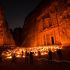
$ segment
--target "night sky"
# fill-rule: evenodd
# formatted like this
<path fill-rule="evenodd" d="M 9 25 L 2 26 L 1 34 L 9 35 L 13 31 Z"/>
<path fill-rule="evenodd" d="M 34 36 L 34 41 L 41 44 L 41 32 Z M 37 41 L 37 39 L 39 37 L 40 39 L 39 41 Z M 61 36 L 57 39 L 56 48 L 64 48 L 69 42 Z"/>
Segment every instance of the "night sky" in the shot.
<path fill-rule="evenodd" d="M 35 7 L 39 4 L 41 0 L 2 0 L 2 2 L 4 6 L 5 10 L 6 18 L 8 22 L 9 27 L 13 29 L 16 27 L 22 27 L 24 23 L 25 18 Z"/>

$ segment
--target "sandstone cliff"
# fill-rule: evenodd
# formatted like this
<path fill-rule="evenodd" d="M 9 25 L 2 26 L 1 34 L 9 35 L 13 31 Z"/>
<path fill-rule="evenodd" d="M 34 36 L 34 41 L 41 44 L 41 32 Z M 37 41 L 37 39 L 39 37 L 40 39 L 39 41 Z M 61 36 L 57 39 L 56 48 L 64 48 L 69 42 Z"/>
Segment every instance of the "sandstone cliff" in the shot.
<path fill-rule="evenodd" d="M 59 45 L 66 46 L 70 46 L 70 0 L 55 0 L 47 2 L 48 1 L 44 0 L 43 1 L 33 12 L 28 15 L 25 21 L 25 23 L 23 27 L 23 41 L 24 39 L 22 46 L 33 47 L 33 46 L 37 47 L 35 46 L 50 45 L 54 44 Z"/>
<path fill-rule="evenodd" d="M 15 46 L 15 42 L 13 38 L 9 28 L 8 25 L 8 24 L 5 18 L 4 9 L 2 5 L 0 5 L 0 46 Z"/>

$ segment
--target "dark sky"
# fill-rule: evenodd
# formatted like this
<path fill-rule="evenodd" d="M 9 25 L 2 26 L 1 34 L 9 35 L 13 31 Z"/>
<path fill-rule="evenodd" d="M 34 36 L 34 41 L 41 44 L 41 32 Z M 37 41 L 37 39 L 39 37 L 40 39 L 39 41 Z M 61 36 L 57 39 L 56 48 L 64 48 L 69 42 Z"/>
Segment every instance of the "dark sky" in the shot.
<path fill-rule="evenodd" d="M 16 27 L 22 27 L 24 23 L 25 18 L 35 7 L 39 4 L 41 0 L 2 0 L 2 2 L 5 8 L 6 17 L 10 28 L 12 28 L 12 29 Z"/>

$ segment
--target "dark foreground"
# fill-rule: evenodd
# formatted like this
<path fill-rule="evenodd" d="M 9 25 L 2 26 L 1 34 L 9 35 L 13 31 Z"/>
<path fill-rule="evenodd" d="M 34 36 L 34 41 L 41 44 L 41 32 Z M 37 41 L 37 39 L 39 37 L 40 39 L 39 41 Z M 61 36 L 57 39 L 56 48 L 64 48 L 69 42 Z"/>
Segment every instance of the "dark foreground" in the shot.
<path fill-rule="evenodd" d="M 28 63 L 30 62 L 26 63 L 25 62 L 23 58 L 23 60 L 19 59 L 22 61 L 17 62 L 18 60 L 15 62 L 4 62 L 0 63 L 0 70 L 70 70 L 70 47 L 66 48 L 62 50 L 63 58 L 60 62 L 58 59 L 58 57 L 57 59 L 55 52 L 53 55 L 53 59 L 52 63 L 51 63 L 47 61 L 49 60 L 45 59 L 34 60 L 33 64 Z M 56 57 L 56 61 L 55 59 Z"/>
<path fill-rule="evenodd" d="M 53 62 L 50 64 L 51 63 L 47 64 L 49 63 L 36 64 L 30 64 L 16 63 L 0 63 L 0 70 L 70 70 L 70 63 L 66 62 Z"/>

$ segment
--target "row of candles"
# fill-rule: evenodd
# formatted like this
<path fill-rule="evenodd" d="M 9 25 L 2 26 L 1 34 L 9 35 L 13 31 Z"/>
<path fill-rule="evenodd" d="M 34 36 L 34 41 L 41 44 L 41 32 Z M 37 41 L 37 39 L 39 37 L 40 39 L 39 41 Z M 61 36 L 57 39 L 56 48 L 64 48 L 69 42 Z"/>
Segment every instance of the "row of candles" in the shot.
<path fill-rule="evenodd" d="M 32 55 L 37 56 L 40 54 L 37 52 L 40 52 L 41 56 L 46 55 L 47 55 L 49 50 L 52 50 L 50 51 L 54 52 L 58 49 L 63 49 L 57 45 L 52 45 L 50 46 L 44 46 L 32 47 L 25 48 L 21 47 L 22 48 L 18 47 L 12 50 L 9 50 L 3 51 L 1 55 L 3 59 L 4 58 L 6 60 L 14 58 L 13 57 L 14 54 L 16 58 L 25 58 L 26 56 L 26 51 L 28 53 L 33 52 L 34 54 Z"/>

